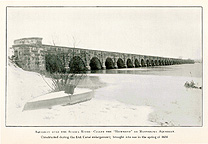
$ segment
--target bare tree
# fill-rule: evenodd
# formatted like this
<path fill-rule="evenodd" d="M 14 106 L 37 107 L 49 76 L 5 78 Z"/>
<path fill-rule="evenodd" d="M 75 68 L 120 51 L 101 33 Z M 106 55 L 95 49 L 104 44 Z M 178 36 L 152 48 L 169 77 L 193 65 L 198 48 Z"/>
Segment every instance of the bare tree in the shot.
<path fill-rule="evenodd" d="M 54 46 L 56 46 L 56 45 L 59 41 L 59 39 L 57 35 L 56 34 L 52 34 L 54 35 L 51 35 L 51 39 L 53 47 Z"/>
<path fill-rule="evenodd" d="M 67 34 L 67 39 L 70 46 L 71 44 L 73 48 L 75 48 L 81 43 L 81 39 L 80 41 L 75 35 L 68 36 Z"/>
<path fill-rule="evenodd" d="M 75 60 L 75 67 L 68 72 L 70 73 L 65 73 L 57 71 L 58 72 L 51 72 L 50 70 L 49 74 L 52 79 L 52 86 L 49 85 L 49 86 L 52 90 L 53 91 L 64 91 L 69 94 L 73 94 L 74 93 L 74 89 L 76 88 L 80 81 L 81 80 L 85 78 L 86 76 L 83 71 L 81 72 L 77 69 L 79 69 L 79 65 L 76 62 L 76 60 L 77 59 L 72 59 L 74 62 Z M 51 66 L 55 64 L 55 68 L 51 68 L 52 70 L 56 69 L 56 67 L 60 67 L 58 66 L 62 64 L 57 62 L 60 59 L 56 58 L 55 60 L 52 55 L 48 54 L 47 56 L 51 56 L 51 58 L 49 57 L 48 59 L 52 61 L 50 62 L 51 61 L 46 62 L 50 64 L 50 66 Z M 80 39 L 78 42 L 77 40 L 74 35 L 73 37 L 72 35 L 72 43 L 74 48 L 80 43 Z M 56 46 L 56 41 L 54 37 L 52 35 L 52 41 L 54 46 Z M 43 76 L 44 81 L 48 84 L 44 78 Z M 74 49 L 73 50 L 73 56 L 74 54 Z M 56 54 L 59 55 L 60 53 Z"/>
<path fill-rule="evenodd" d="M 74 41 L 72 41 L 74 49 L 75 48 L 77 48 L 75 47 L 79 45 L 81 41 L 80 40 L 76 40 L 78 39 L 76 38 L 72 35 L 72 39 Z"/>

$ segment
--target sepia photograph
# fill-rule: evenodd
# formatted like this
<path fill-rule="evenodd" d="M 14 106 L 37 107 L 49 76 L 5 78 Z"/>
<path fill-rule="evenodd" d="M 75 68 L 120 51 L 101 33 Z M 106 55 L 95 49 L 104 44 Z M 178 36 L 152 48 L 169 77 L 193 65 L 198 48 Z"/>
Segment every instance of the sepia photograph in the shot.
<path fill-rule="evenodd" d="M 56 127 L 157 127 L 203 127 L 203 19 L 203 12 L 201 6 L 7 6 L 6 11 L 6 41 L 7 51 L 6 74 L 5 119 L 5 127 L 43 127 L 47 126 Z"/>

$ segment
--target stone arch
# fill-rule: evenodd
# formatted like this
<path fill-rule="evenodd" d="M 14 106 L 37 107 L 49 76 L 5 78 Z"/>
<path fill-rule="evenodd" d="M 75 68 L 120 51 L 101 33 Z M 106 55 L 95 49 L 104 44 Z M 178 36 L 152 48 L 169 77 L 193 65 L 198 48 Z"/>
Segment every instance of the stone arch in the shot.
<path fill-rule="evenodd" d="M 98 70 L 102 69 L 102 66 L 100 61 L 97 57 L 93 57 L 90 61 L 90 64 L 91 70 Z"/>
<path fill-rule="evenodd" d="M 144 67 L 145 67 L 145 63 L 144 59 L 141 59 L 141 66 Z"/>
<path fill-rule="evenodd" d="M 127 66 L 128 68 L 132 68 L 133 67 L 133 63 L 132 63 L 131 59 L 127 59 Z"/>
<path fill-rule="evenodd" d="M 87 69 L 83 60 L 78 56 L 74 56 L 70 61 L 69 64 L 70 72 L 75 72 L 76 73 L 81 71 L 85 71 Z"/>
<path fill-rule="evenodd" d="M 162 65 L 161 60 L 158 60 L 158 65 L 161 66 Z"/>
<path fill-rule="evenodd" d="M 46 71 L 50 72 L 51 73 L 59 72 L 60 73 L 64 73 L 66 69 L 65 68 L 64 62 L 62 60 L 58 55 L 52 54 L 46 54 L 45 57 L 45 65 Z M 36 63 L 38 68 L 39 68 L 39 62 Z M 27 67 L 30 68 L 30 65 Z"/>
<path fill-rule="evenodd" d="M 159 65 L 158 64 L 157 60 L 155 60 L 155 66 Z"/>
<path fill-rule="evenodd" d="M 135 67 L 139 67 L 139 63 L 138 59 L 135 59 Z"/>
<path fill-rule="evenodd" d="M 170 65 L 170 61 L 168 59 L 168 65 Z"/>
<path fill-rule="evenodd" d="M 125 68 L 125 66 L 124 62 L 120 57 L 117 61 L 117 64 L 118 68 Z"/>
<path fill-rule="evenodd" d="M 155 64 L 153 60 L 151 60 L 151 66 L 155 66 Z"/>
<path fill-rule="evenodd" d="M 114 67 L 114 63 L 112 59 L 108 57 L 105 62 L 106 69 L 113 69 Z"/>
<path fill-rule="evenodd" d="M 149 65 L 150 67 L 150 62 L 148 58 L 146 61 L 147 68 Z"/>

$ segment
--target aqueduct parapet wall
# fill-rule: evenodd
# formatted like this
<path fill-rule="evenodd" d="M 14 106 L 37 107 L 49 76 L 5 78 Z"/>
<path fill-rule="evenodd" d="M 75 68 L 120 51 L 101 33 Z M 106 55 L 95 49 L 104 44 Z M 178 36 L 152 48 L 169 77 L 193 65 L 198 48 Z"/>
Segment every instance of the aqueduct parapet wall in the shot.
<path fill-rule="evenodd" d="M 61 60 L 64 64 L 66 68 L 69 68 L 69 64 L 71 59 L 76 56 L 80 57 L 83 62 L 85 65 L 90 71 L 91 68 L 91 63 L 93 58 L 95 61 L 99 61 L 102 69 L 110 68 L 108 66 L 108 64 L 107 59 L 113 62 L 113 68 L 143 67 L 154 66 L 172 65 L 177 64 L 181 64 L 194 63 L 194 61 L 189 59 L 181 59 L 171 58 L 152 56 L 133 54 L 114 52 L 94 50 L 77 48 L 67 47 L 48 45 L 42 44 L 42 38 L 33 37 L 35 38 L 33 38 L 27 38 L 19 39 L 14 41 L 14 45 L 12 46 L 14 50 L 14 56 L 23 69 L 33 71 L 44 70 L 46 69 L 45 64 L 45 55 L 48 54 L 53 54 L 57 55 L 58 54 L 62 56 Z"/>

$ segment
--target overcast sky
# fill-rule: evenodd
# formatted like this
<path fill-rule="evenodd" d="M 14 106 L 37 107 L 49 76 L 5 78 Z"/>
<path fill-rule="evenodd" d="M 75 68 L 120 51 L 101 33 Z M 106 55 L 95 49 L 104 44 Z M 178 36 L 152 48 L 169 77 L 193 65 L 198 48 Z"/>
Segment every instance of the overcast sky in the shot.
<path fill-rule="evenodd" d="M 201 8 L 152 8 L 142 7 L 132 8 L 134 7 L 116 8 L 74 8 L 70 7 L 60 8 L 28 8 L 8 8 L 7 12 L 8 24 L 7 22 L 8 36 L 8 46 L 12 45 L 15 39 L 30 37 L 43 37 L 43 44 L 52 44 L 53 39 L 56 45 L 65 46 L 73 46 L 73 41 L 72 37 L 73 35 L 77 42 L 77 47 L 99 50 L 111 51 L 129 53 L 169 57 L 179 57 L 197 59 L 201 59 L 202 55 L 201 48 Z"/>

